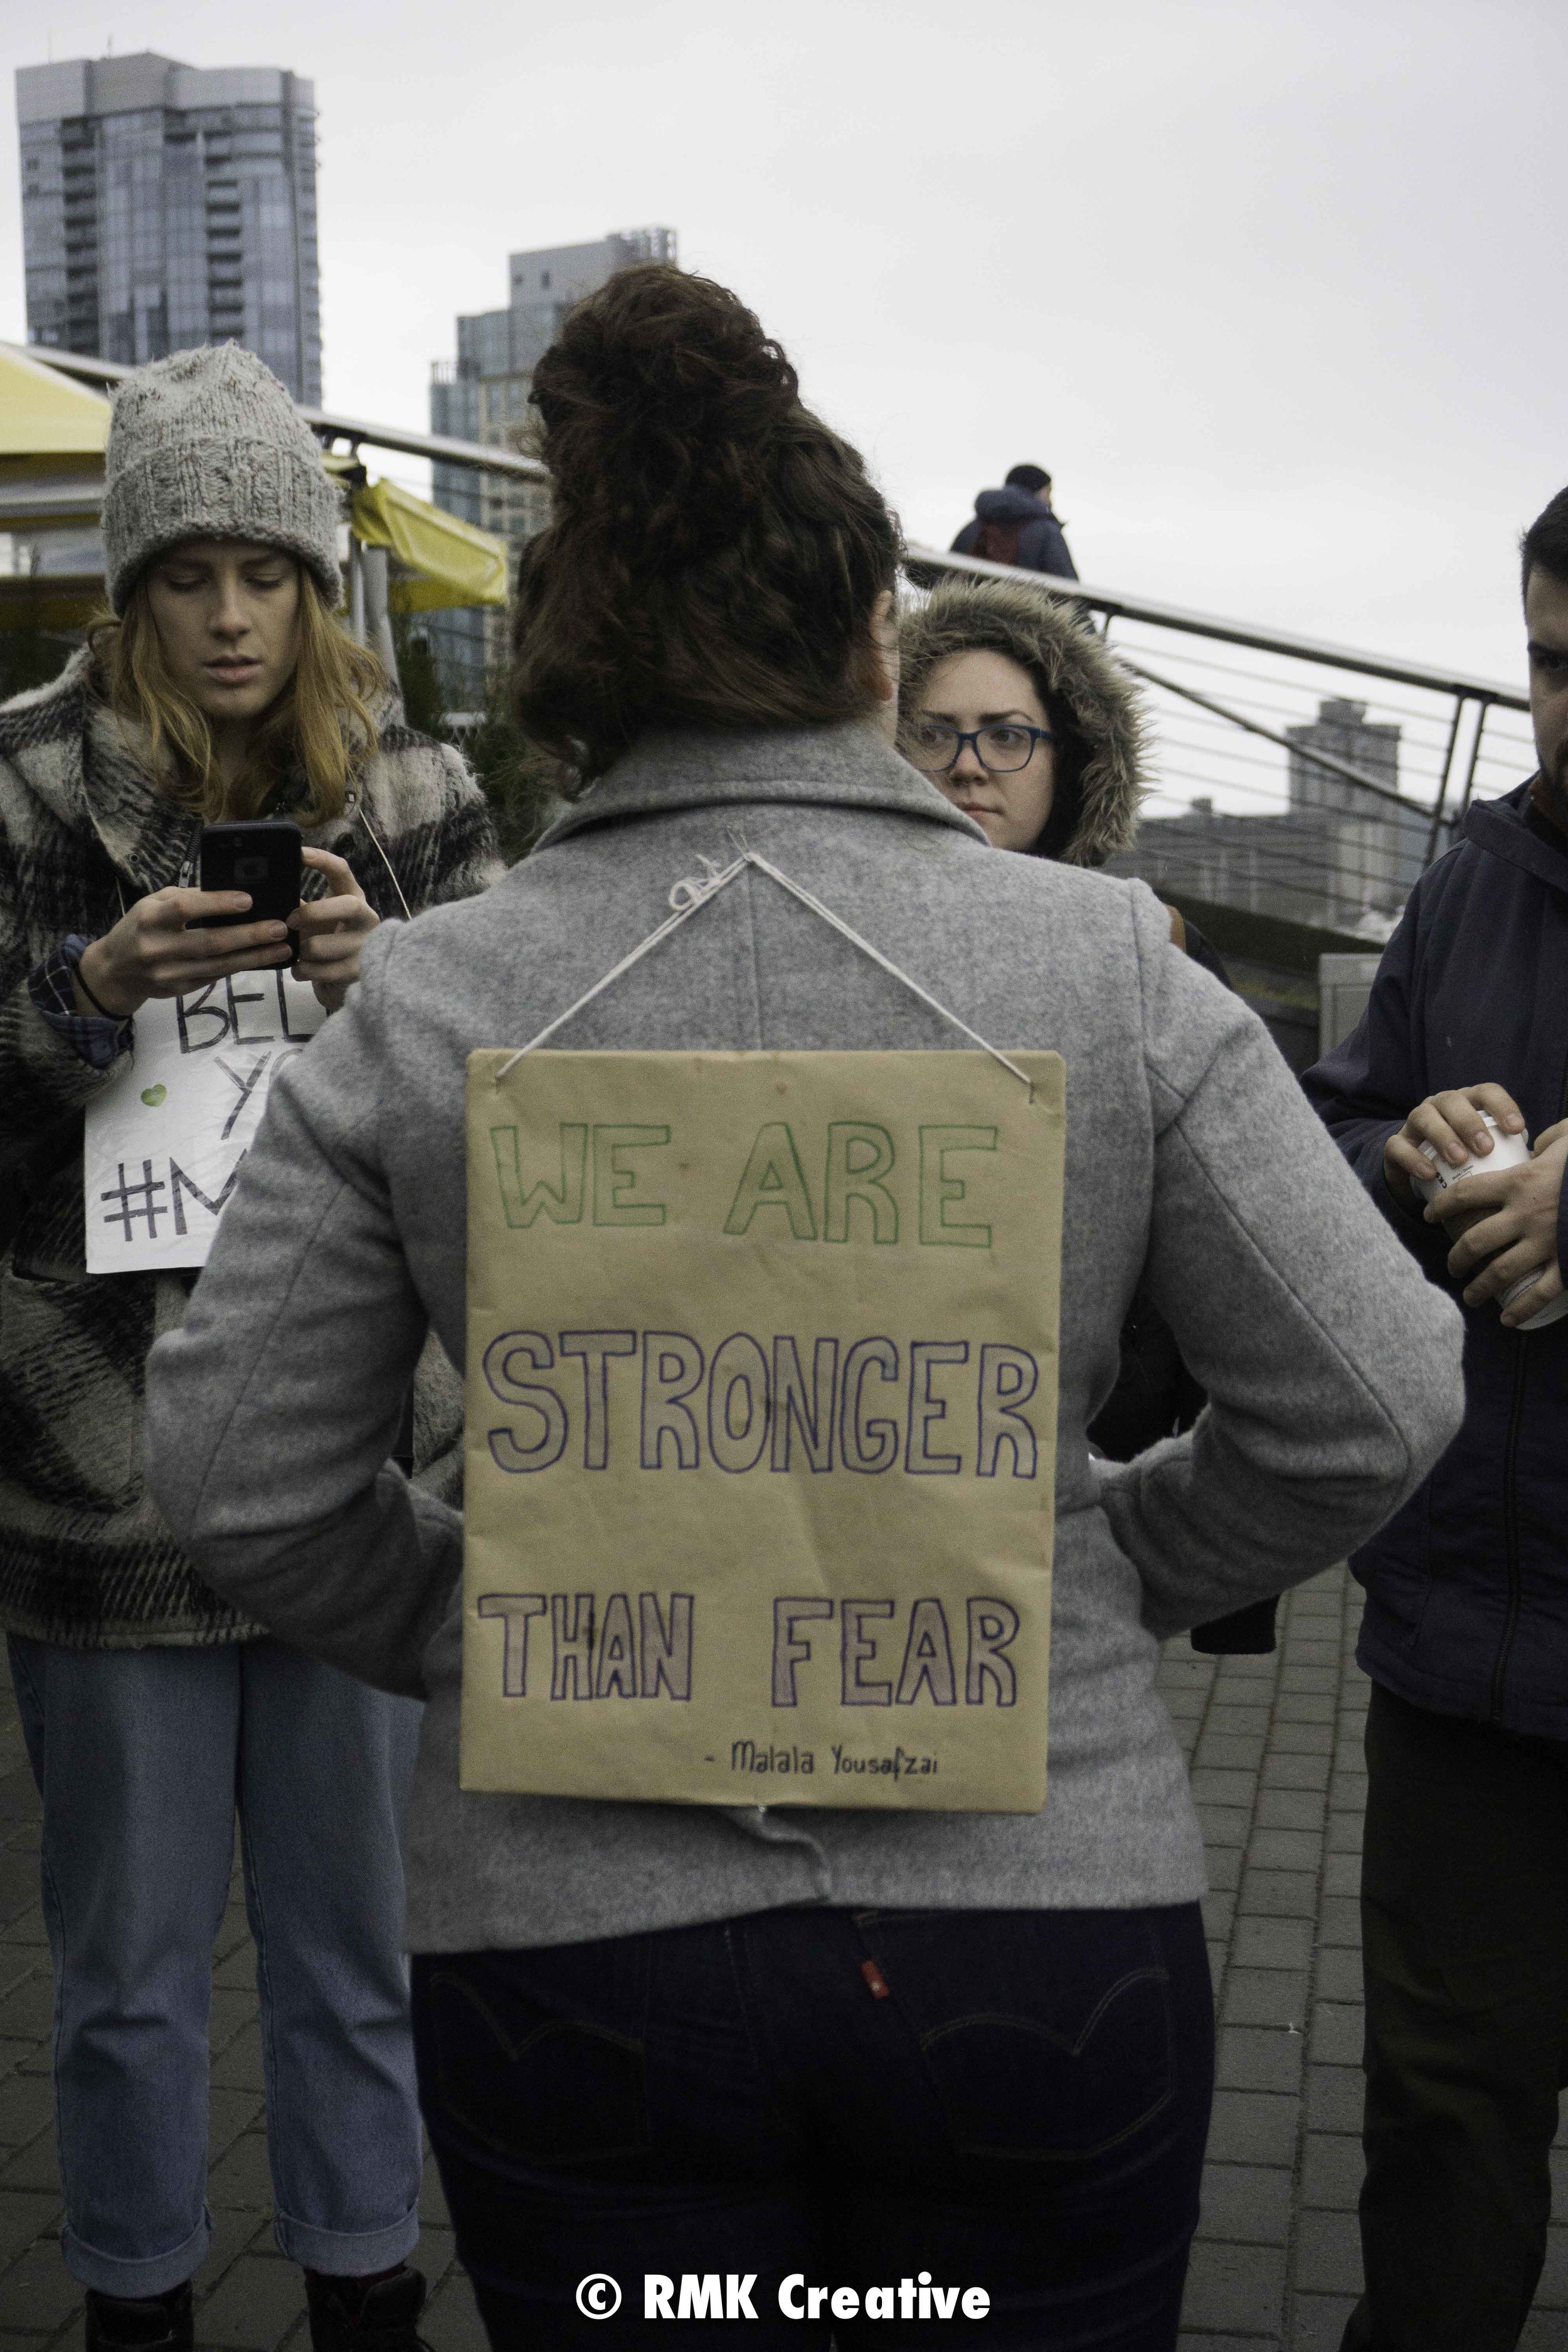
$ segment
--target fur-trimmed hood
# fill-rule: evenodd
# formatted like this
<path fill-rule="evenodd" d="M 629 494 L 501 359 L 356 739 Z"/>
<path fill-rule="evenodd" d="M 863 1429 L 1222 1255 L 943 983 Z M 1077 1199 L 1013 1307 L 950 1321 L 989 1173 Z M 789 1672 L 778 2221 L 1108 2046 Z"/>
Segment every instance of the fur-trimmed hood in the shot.
<path fill-rule="evenodd" d="M 1067 705 L 1082 743 L 1077 779 L 1079 814 L 1069 837 L 1054 854 L 1060 862 L 1094 868 L 1132 845 L 1139 808 L 1149 787 L 1144 775 L 1146 728 L 1137 687 L 1072 604 L 1021 583 L 990 579 L 948 580 L 900 618 L 900 703 L 911 711 L 934 664 L 960 652 L 981 649 L 1001 653 L 1031 671 Z"/>

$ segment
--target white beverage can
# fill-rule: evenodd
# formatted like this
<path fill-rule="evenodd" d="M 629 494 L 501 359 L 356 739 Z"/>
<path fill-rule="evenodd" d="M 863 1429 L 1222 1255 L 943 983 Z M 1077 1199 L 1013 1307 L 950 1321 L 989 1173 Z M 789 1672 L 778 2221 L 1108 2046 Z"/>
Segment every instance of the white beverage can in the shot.
<path fill-rule="evenodd" d="M 1413 1188 L 1426 1203 L 1470 1175 L 1502 1171 L 1527 1163 L 1531 1155 L 1528 1135 L 1521 1133 L 1504 1133 L 1491 1114 L 1481 1114 L 1494 1141 L 1491 1152 L 1481 1157 L 1470 1157 L 1458 1166 L 1438 1159 L 1436 1147 L 1429 1142 L 1419 1146 L 1422 1152 L 1433 1164 L 1434 1173 L 1430 1180 L 1412 1178 Z M 1544 1328 L 1568 1314 L 1568 1291 L 1564 1293 L 1517 1328 L 1526 1332 Z M 1520 1279 L 1504 1296 L 1500 1303 L 1504 1307 L 1533 1286 L 1540 1276 L 1535 1273 Z"/>

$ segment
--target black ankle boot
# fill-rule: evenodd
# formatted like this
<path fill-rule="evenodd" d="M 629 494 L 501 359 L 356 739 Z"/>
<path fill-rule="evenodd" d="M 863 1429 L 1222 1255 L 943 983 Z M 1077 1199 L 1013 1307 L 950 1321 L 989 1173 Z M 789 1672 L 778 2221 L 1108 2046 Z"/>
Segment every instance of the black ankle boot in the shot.
<path fill-rule="evenodd" d="M 405 2265 L 390 2276 L 368 2282 L 331 2277 L 308 2270 L 305 2274 L 312 2352 L 430 2352 L 416 2327 L 426 2301 L 426 2283 L 422 2273 Z"/>
<path fill-rule="evenodd" d="M 119 2298 L 89 2289 L 85 2296 L 85 2352 L 193 2352 L 193 2305 L 189 2281 L 160 2296 L 142 2299 Z"/>

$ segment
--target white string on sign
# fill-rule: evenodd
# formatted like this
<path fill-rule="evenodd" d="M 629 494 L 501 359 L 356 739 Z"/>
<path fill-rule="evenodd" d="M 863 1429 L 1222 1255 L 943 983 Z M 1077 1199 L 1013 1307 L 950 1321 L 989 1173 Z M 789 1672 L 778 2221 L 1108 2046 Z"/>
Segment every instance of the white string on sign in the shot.
<path fill-rule="evenodd" d="M 411 921 L 413 917 L 397 875 L 384 845 L 370 822 L 368 812 L 361 805 L 357 812 L 359 819 L 377 851 L 391 880 L 405 919 Z"/>
<path fill-rule="evenodd" d="M 1033 1101 L 1034 1085 L 1025 1071 L 987 1041 L 816 897 L 756 851 L 745 850 L 722 870 L 704 857 L 705 877 L 679 879 L 668 894 L 673 914 L 527 1044 L 514 1051 L 494 1074 L 497 1086 L 525 1055 L 538 1048 L 584 1007 L 710 901 L 749 866 L 766 875 L 940 1015 L 953 1025 L 1024 1085 Z"/>
<path fill-rule="evenodd" d="M 677 883 L 669 893 L 669 903 L 678 910 L 522 1047 L 517 1048 L 495 1074 L 494 1083 L 498 1085 L 524 1055 L 537 1049 L 597 996 L 636 965 L 649 951 L 675 931 L 733 878 L 749 860 L 744 855 L 721 872 L 710 874 L 708 879 L 689 878 Z"/>

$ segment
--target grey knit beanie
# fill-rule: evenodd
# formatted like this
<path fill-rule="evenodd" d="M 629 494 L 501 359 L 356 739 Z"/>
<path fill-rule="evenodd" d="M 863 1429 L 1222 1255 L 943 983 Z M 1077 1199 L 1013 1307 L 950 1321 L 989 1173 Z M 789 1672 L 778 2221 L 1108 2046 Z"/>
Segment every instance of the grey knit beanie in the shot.
<path fill-rule="evenodd" d="M 124 380 L 114 399 L 107 451 L 103 526 L 110 595 L 115 612 L 122 614 L 136 578 L 154 556 L 183 540 L 203 537 L 251 541 L 288 550 L 309 568 L 334 608 L 342 595 L 336 542 L 341 501 L 312 435 L 283 386 L 259 358 L 234 343 L 191 350 L 147 365 Z"/>

